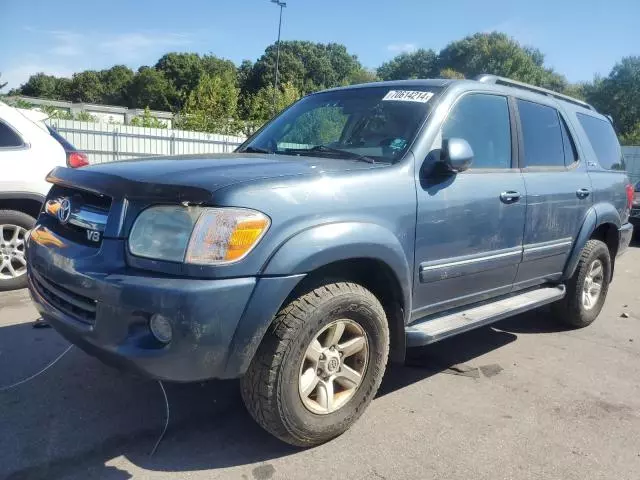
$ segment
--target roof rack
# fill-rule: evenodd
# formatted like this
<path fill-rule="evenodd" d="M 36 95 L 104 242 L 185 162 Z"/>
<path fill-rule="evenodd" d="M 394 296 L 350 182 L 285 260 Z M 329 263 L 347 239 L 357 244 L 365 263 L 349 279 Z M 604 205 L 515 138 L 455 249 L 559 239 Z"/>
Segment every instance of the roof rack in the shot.
<path fill-rule="evenodd" d="M 548 89 L 513 80 L 508 78 L 489 74 L 480 74 L 474 80 L 484 83 L 502 85 L 525 90 L 549 96 L 595 111 L 595 108 L 586 102 L 580 100 L 563 94 L 558 93 Z"/>

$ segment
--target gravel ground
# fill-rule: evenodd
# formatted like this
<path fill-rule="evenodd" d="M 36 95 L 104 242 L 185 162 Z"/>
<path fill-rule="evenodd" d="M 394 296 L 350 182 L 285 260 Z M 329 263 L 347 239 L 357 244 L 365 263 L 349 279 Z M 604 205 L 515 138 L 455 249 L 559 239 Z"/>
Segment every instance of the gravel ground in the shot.
<path fill-rule="evenodd" d="M 565 330 L 552 321 L 547 309 L 532 312 L 411 352 L 407 367 L 396 367 L 387 373 L 380 393 L 358 423 L 342 437 L 315 449 L 299 450 L 280 443 L 256 426 L 243 408 L 236 381 L 166 386 L 172 412 L 169 429 L 155 456 L 148 456 L 165 422 L 164 400 L 158 383 L 117 372 L 74 348 L 44 375 L 0 394 L 0 478 L 124 479 L 128 478 L 347 479 L 600 479 L 640 479 L 640 263 L 640 248 L 634 247 L 620 259 L 605 308 L 596 323 L 584 330 Z M 69 346 L 53 329 L 32 329 L 37 314 L 25 291 L 0 294 L 0 389 L 35 373 Z"/>

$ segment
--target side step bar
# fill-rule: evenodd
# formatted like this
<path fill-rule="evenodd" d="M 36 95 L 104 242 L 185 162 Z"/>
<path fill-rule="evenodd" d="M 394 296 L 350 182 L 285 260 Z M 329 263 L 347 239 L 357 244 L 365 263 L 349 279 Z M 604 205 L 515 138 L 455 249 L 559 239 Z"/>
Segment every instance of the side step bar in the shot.
<path fill-rule="evenodd" d="M 544 305 L 562 299 L 565 295 L 565 285 L 559 285 L 550 287 L 544 287 L 511 296 L 477 306 L 472 306 L 467 309 L 422 321 L 406 328 L 406 347 L 413 347 L 427 345 L 451 336 L 493 323 L 500 320 Z"/>

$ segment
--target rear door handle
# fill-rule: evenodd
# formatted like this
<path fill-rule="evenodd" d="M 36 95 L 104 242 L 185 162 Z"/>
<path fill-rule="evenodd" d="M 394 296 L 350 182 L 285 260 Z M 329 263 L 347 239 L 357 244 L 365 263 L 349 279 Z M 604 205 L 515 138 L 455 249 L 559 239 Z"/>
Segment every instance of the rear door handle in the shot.
<path fill-rule="evenodd" d="M 518 201 L 520 201 L 519 200 L 521 196 L 519 192 L 515 191 L 505 191 L 500 194 L 500 199 L 503 203 L 508 204 L 514 203 Z"/>
<path fill-rule="evenodd" d="M 576 193 L 577 197 L 581 199 L 587 198 L 590 194 L 590 190 L 586 188 L 582 188 L 576 191 Z"/>

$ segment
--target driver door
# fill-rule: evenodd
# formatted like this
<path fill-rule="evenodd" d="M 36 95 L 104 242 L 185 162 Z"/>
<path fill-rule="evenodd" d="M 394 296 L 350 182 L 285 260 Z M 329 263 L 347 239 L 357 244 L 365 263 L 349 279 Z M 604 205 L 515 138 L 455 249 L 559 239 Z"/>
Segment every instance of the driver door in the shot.
<path fill-rule="evenodd" d="M 525 221 L 525 188 L 523 178 L 516 161 L 517 147 L 508 97 L 485 93 L 467 93 L 457 100 L 443 124 L 431 154 L 438 156 L 442 139 L 459 138 L 467 141 L 475 154 L 470 169 L 460 173 L 452 173 L 431 179 L 418 178 L 418 197 L 415 259 L 413 320 L 447 309 L 480 301 L 511 292 L 522 256 L 522 246 Z"/>

